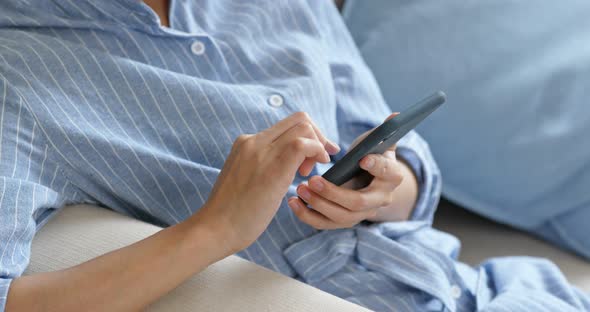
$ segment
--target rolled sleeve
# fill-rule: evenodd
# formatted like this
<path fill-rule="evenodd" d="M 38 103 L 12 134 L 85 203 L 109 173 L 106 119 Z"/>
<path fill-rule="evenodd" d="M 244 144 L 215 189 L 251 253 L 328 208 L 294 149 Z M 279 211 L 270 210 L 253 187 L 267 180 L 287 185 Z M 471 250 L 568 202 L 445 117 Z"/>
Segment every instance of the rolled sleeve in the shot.
<path fill-rule="evenodd" d="M 397 152 L 398 158 L 404 161 L 411 168 L 415 175 L 418 183 L 418 198 L 410 219 L 413 221 L 425 221 L 431 224 L 440 198 L 442 187 L 442 180 L 440 171 L 434 159 L 427 143 L 416 132 L 412 131 L 399 141 L 397 145 Z"/>

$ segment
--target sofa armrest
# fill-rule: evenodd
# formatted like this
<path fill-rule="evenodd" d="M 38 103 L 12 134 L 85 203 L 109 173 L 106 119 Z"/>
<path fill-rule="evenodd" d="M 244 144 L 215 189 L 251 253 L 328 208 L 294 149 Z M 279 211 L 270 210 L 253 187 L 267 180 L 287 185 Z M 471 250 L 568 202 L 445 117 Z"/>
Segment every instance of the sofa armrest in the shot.
<path fill-rule="evenodd" d="M 368 311 L 361 307 L 300 282 L 269 270 L 235 256 L 230 256 L 194 276 L 151 306 L 148 311 L 218 311 L 222 310 L 241 311 L 258 311 L 262 310 L 275 311 Z M 31 261 L 25 274 L 53 271 L 73 266 L 108 252 L 133 243 L 157 232 L 160 228 L 121 215 L 103 208 L 86 205 L 66 207 L 61 211 L 40 230 L 33 241 Z"/>

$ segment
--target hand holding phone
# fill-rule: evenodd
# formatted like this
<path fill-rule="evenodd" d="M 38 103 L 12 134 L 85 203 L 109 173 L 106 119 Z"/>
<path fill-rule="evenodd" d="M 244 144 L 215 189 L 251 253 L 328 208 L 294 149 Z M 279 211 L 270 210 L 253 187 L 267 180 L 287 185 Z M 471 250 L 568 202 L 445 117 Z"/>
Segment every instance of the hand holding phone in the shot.
<path fill-rule="evenodd" d="M 446 93 L 439 91 L 409 107 L 398 115 L 379 126 L 341 159 L 332 166 L 322 177 L 331 182 L 337 185 L 341 185 L 362 172 L 362 170 L 359 165 L 359 161 L 368 154 L 381 154 L 414 128 L 428 116 L 446 101 Z"/>

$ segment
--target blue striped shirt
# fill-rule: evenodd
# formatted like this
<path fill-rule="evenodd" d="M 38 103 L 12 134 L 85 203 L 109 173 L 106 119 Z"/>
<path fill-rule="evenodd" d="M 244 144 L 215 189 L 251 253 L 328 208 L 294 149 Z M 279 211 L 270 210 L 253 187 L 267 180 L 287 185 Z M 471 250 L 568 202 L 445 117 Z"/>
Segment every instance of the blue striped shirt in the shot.
<path fill-rule="evenodd" d="M 157 15 L 139 0 L 3 0 L 0 7 L 0 311 L 3 311 L 10 282 L 22 274 L 28 263 L 31 240 L 38 229 L 62 206 L 78 203 L 94 203 L 161 226 L 176 224 L 194 213 L 205 202 L 235 138 L 241 133 L 257 133 L 296 111 L 307 111 L 326 135 L 346 149 L 358 135 L 380 123 L 389 112 L 372 77 L 361 58 L 330 0 L 216 0 L 170 1 L 170 27 L 161 27 Z M 410 164 L 419 180 L 420 195 L 410 222 L 363 224 L 347 230 L 318 231 L 297 220 L 284 201 L 267 230 L 239 256 L 375 310 L 498 311 L 561 311 L 589 309 L 588 299 L 567 283 L 557 268 L 544 260 L 508 258 L 490 261 L 475 269 L 455 261 L 460 244 L 451 236 L 429 228 L 441 187 L 440 174 L 425 142 L 413 132 L 398 144 L 398 155 Z M 295 186 L 304 179 L 297 176 L 287 196 L 295 195 Z M 318 165 L 314 173 L 319 175 L 327 168 Z"/>

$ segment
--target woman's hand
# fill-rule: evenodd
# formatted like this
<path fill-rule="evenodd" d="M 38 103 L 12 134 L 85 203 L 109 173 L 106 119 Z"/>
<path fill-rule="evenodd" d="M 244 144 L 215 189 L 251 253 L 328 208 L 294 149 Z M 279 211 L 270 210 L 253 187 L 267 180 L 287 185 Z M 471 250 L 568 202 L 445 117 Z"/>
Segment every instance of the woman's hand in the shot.
<path fill-rule="evenodd" d="M 229 255 L 245 248 L 257 239 L 271 221 L 294 178 L 297 171 L 302 175 L 308 176 L 316 162 L 326 163 L 330 161 L 329 154 L 336 154 L 340 150 L 337 145 L 327 140 L 314 124 L 306 113 L 296 113 L 265 130 L 255 135 L 242 135 L 236 140 L 207 202 L 193 218 L 201 226 L 207 227 L 220 234 L 219 238 L 225 240 Z"/>
<path fill-rule="evenodd" d="M 360 167 L 365 170 L 368 174 L 355 178 L 341 186 L 337 186 L 319 176 L 315 176 L 310 179 L 308 185 L 300 184 L 296 192 L 309 205 L 311 209 L 298 197 L 289 198 L 289 205 L 302 221 L 318 229 L 331 229 L 351 227 L 364 220 L 375 221 L 398 221 L 408 219 L 415 204 L 417 196 L 417 182 L 411 169 L 396 159 L 395 145 L 382 155 L 374 154 L 365 156 L 360 162 Z M 357 144 L 372 131 L 368 131 L 355 140 L 353 146 Z M 390 115 L 386 120 L 395 117 L 398 113 Z"/>
<path fill-rule="evenodd" d="M 68 269 L 19 277 L 12 281 L 7 303 L 7 311 L 46 311 L 48 306 L 57 311 L 140 311 L 196 273 L 201 271 L 211 264 L 250 245 L 268 226 L 297 171 L 308 175 L 315 162 L 329 162 L 328 152 L 336 153 L 339 149 L 321 134 L 306 114 L 296 113 L 259 134 L 241 136 L 235 143 L 207 202 L 198 213 L 184 221 L 166 228 L 145 239 Z M 154 283 L 153 276 L 158 276 L 158 282 Z M 129 289 L 140 290 L 129 293 Z"/>

